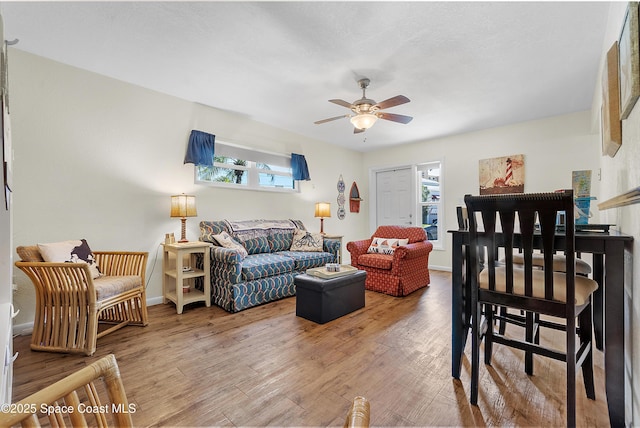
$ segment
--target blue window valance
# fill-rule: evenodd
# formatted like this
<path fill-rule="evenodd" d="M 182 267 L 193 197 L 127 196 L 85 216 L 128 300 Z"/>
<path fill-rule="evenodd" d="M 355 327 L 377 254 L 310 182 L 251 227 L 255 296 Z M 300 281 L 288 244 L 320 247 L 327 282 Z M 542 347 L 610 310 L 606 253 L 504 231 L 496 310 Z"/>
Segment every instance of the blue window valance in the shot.
<path fill-rule="evenodd" d="M 192 163 L 198 166 L 213 166 L 214 156 L 215 135 L 196 130 L 192 130 L 190 135 L 187 149 L 184 161 L 185 164 Z"/>
<path fill-rule="evenodd" d="M 304 155 L 292 153 L 291 156 L 291 162 L 293 179 L 296 180 L 306 180 L 304 181 L 310 180 L 310 177 L 307 163 Z"/>

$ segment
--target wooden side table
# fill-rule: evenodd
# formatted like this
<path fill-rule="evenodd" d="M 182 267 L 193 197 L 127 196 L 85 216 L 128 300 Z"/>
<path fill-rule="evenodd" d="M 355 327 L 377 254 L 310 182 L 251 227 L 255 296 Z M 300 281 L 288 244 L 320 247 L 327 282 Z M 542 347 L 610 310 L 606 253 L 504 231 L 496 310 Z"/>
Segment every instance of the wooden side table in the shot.
<path fill-rule="evenodd" d="M 340 243 L 340 247 L 338 253 L 338 260 L 337 262 L 341 264 L 342 262 L 342 243 L 343 235 L 339 235 L 323 234 L 324 238 L 330 239 L 339 240 Z"/>
<path fill-rule="evenodd" d="M 211 303 L 210 262 L 210 253 L 211 243 L 198 241 L 183 243 L 163 244 L 163 303 L 170 301 L 176 303 L 176 309 L 178 314 L 182 314 L 184 305 L 195 302 L 204 301 L 207 307 L 210 307 Z M 192 287 L 186 294 L 183 287 L 194 281 L 187 281 L 191 278 L 203 278 L 204 284 L 204 292 Z M 195 254 L 203 254 L 204 264 L 204 270 L 195 269 L 196 259 Z M 170 258 L 170 254 L 175 254 L 175 263 L 171 263 Z M 188 264 L 185 264 L 185 259 L 188 255 Z"/>

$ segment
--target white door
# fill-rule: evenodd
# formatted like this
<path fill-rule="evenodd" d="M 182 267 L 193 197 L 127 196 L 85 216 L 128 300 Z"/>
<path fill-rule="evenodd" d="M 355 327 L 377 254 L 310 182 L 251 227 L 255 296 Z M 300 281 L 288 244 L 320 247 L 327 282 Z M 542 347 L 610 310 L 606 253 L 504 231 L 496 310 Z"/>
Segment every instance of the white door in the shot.
<path fill-rule="evenodd" d="M 412 173 L 410 168 L 403 168 L 394 170 L 380 171 L 376 173 L 376 226 L 385 225 L 400 225 L 407 226 L 414 225 L 413 206 L 412 199 Z"/>

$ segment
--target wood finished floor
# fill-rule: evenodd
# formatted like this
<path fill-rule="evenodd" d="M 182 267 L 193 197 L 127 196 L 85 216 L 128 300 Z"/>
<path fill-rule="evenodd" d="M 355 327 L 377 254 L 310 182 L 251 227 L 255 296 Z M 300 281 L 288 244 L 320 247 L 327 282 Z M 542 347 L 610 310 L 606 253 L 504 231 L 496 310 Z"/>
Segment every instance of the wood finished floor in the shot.
<path fill-rule="evenodd" d="M 492 367 L 482 365 L 478 407 L 469 405 L 470 377 L 470 342 L 467 347 L 460 381 L 451 378 L 450 311 L 450 273 L 433 271 L 431 286 L 402 299 L 367 291 L 365 308 L 321 326 L 295 316 L 295 297 L 232 314 L 217 307 L 207 308 L 199 304 L 188 306 L 182 315 L 177 315 L 173 304 L 149 307 L 150 324 L 146 327 L 126 327 L 99 340 L 97 352 L 91 357 L 29 351 L 30 336 L 15 337 L 14 346 L 20 355 L 14 364 L 14 402 L 109 353 L 116 355 L 129 401 L 138 407 L 132 421 L 139 426 L 341 426 L 353 396 L 363 395 L 371 401 L 371 426 L 564 426 L 565 378 L 564 363 L 536 357 L 535 375 L 530 378 L 525 375 L 521 352 L 496 345 Z M 579 426 L 609 426 L 605 395 L 602 353 L 595 351 L 596 402 L 586 399 L 581 374 L 578 379 L 577 420 Z M 543 336 L 543 340 L 558 340 L 561 336 Z"/>

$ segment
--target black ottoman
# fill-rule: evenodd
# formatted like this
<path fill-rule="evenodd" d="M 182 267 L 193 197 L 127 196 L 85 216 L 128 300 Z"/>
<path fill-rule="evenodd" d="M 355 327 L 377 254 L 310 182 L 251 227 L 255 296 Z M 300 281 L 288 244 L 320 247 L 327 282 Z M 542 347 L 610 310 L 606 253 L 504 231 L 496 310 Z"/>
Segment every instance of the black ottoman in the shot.
<path fill-rule="evenodd" d="M 360 270 L 354 273 L 330 279 L 324 279 L 305 274 L 297 275 L 294 280 L 296 287 L 296 315 L 321 324 L 331 321 L 365 306 L 365 287 L 366 271 Z"/>

